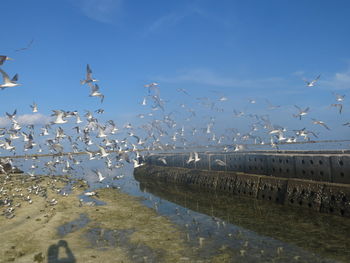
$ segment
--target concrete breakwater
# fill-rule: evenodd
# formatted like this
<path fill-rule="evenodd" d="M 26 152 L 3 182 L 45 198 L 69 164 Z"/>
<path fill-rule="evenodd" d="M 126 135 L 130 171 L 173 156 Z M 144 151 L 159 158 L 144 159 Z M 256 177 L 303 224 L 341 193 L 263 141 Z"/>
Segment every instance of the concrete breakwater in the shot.
<path fill-rule="evenodd" d="M 252 152 L 234 152 L 236 153 L 206 152 L 198 153 L 199 161 L 187 163 L 191 153 L 169 153 L 149 155 L 146 159 L 146 162 L 151 165 L 179 167 L 202 170 L 223 171 L 231 171 L 242 172 L 252 174 L 257 174 L 287 178 L 297 178 L 316 181 L 321 181 L 346 184 L 350 184 L 350 151 L 254 151 Z M 164 164 L 163 158 L 167 162 Z"/>
<path fill-rule="evenodd" d="M 350 217 L 350 154 L 337 152 L 273 152 L 266 151 L 262 152 L 220 153 L 197 153 L 200 161 L 187 163 L 191 153 L 156 154 L 148 156 L 145 161 L 147 165 L 136 170 L 137 176 L 147 176 L 162 181 L 183 184 L 212 190 L 241 195 L 286 205 L 300 207 L 347 217 Z"/>

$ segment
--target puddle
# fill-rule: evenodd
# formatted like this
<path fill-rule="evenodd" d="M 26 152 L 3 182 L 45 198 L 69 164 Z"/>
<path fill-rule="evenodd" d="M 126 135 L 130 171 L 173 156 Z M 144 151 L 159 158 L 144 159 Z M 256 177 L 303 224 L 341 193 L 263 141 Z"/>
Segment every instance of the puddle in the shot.
<path fill-rule="evenodd" d="M 106 202 L 99 200 L 98 200 L 94 198 L 89 196 L 85 196 L 84 194 L 78 196 L 79 200 L 84 204 L 90 206 L 102 206 L 107 204 Z"/>
<path fill-rule="evenodd" d="M 130 258 L 133 260 L 131 261 L 137 263 L 154 262 L 162 262 L 162 251 L 155 251 L 145 245 L 139 244 L 134 244 L 129 241 L 130 235 L 136 231 L 132 229 L 113 230 L 98 228 L 92 228 L 86 233 L 86 237 L 94 248 L 101 250 L 106 250 L 111 249 L 115 247 L 119 247 L 125 250 Z"/>
<path fill-rule="evenodd" d="M 59 226 L 57 230 L 59 237 L 61 237 L 61 238 L 68 234 L 76 231 L 82 228 L 90 222 L 90 220 L 86 214 L 80 214 L 80 216 L 79 218 L 67 223 L 60 226 Z"/>

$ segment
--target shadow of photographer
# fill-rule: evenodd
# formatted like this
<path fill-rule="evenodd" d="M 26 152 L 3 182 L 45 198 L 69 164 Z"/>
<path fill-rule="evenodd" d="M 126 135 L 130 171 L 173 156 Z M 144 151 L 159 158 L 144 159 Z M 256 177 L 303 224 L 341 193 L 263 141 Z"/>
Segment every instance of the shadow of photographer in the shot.
<path fill-rule="evenodd" d="M 48 263 L 76 263 L 76 260 L 71 250 L 68 246 L 68 245 L 67 241 L 63 240 L 60 240 L 57 244 L 51 245 L 48 249 Z M 65 257 L 59 258 L 59 250 L 62 249 L 63 249 L 65 253 Z"/>

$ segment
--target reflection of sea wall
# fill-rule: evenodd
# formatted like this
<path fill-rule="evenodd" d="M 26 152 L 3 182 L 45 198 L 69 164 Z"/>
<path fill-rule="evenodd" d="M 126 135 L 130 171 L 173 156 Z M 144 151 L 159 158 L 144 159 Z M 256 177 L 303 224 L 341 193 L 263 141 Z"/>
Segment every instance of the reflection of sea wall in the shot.
<path fill-rule="evenodd" d="M 228 193 L 220 193 L 208 189 L 204 190 L 192 184 L 182 185 L 173 183 L 160 174 L 164 175 L 168 169 L 164 173 L 164 168 L 156 167 L 144 167 L 135 171 L 134 176 L 140 183 L 141 190 L 151 193 L 161 198 L 195 211 L 209 215 L 218 218 L 232 224 L 254 231 L 260 235 L 269 236 L 282 241 L 296 245 L 310 251 L 332 258 L 346 262 L 350 260 L 350 244 L 347 242 L 350 229 L 350 221 L 346 218 L 328 215 L 329 214 L 320 214 L 314 211 L 301 210 L 291 206 L 282 206 L 268 203 L 263 201 L 240 196 L 233 195 Z M 183 171 L 174 169 L 173 174 L 177 171 L 180 175 Z M 156 177 L 159 172 L 160 177 Z"/>
<path fill-rule="evenodd" d="M 254 167 L 250 162 L 260 162 L 263 171 L 270 168 L 267 164 L 274 158 L 274 163 L 283 170 L 288 169 L 296 169 L 296 162 L 306 162 L 306 159 L 311 164 L 310 159 L 314 164 L 317 160 L 320 166 L 320 161 L 324 162 L 326 158 L 318 160 L 319 156 L 279 156 L 275 155 L 262 157 L 262 155 L 254 154 L 241 155 L 235 154 L 205 154 L 198 154 L 201 159 L 202 163 L 188 165 L 185 161 L 189 154 L 173 154 L 151 155 L 146 160 L 148 165 L 136 169 L 135 174 L 136 178 L 146 177 L 153 180 L 194 186 L 200 188 L 213 190 L 238 195 L 247 196 L 271 202 L 310 209 L 317 211 L 350 217 L 350 184 L 338 184 L 322 181 L 314 181 L 306 179 L 294 178 L 285 174 L 277 177 L 276 173 L 271 176 L 254 174 L 253 172 L 245 173 L 234 171 L 227 171 L 231 167 L 237 167 L 237 169 L 246 170 L 244 167 Z M 220 160 L 226 164 L 226 166 L 219 166 L 215 160 Z M 349 156 L 340 156 L 341 160 L 348 160 Z M 253 169 L 260 167 L 257 163 Z M 350 173 L 347 172 L 347 180 L 350 176 Z M 166 159 L 166 166 L 163 164 Z M 287 167 L 282 167 L 284 163 Z"/>

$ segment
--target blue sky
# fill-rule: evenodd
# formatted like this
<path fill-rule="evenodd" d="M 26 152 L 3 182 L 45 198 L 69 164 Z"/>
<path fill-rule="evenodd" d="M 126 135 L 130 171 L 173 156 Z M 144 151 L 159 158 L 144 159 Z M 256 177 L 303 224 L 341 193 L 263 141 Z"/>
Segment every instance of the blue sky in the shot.
<path fill-rule="evenodd" d="M 144 111 L 140 104 L 147 91 L 143 85 L 152 82 L 160 83 L 162 98 L 167 101 L 169 111 L 178 111 L 179 102 L 197 107 L 195 97 L 208 97 L 215 101 L 222 95 L 229 99 L 220 106 L 225 110 L 226 115 L 216 115 L 223 128 L 229 122 L 234 122 L 233 109 L 271 115 L 276 123 L 294 128 L 312 127 L 309 119 L 303 123 L 291 116 L 296 110 L 293 105 L 311 108 L 310 117 L 323 120 L 333 128 L 332 133 L 314 126 L 323 133 L 323 138 L 350 138 L 350 128 L 341 125 L 349 121 L 350 79 L 350 19 L 348 13 L 350 2 L 346 0 L 331 1 L 319 0 L 274 0 L 220 1 L 206 0 L 196 1 L 186 0 L 168 1 L 154 0 L 147 1 L 125 0 L 64 0 L 58 1 L 36 0 L 2 0 L 2 32 L 0 53 L 15 58 L 1 67 L 12 76 L 18 72 L 21 86 L 1 91 L 0 114 L 18 109 L 19 114 L 30 114 L 29 105 L 34 101 L 38 104 L 40 113 L 48 116 L 53 109 L 78 110 L 104 108 L 106 117 L 122 122 L 136 120 L 136 115 Z M 101 106 L 98 99 L 89 97 L 89 88 L 79 84 L 84 77 L 87 62 L 91 66 L 94 76 L 98 79 L 101 90 L 107 97 Z M 332 91 L 345 96 L 343 115 L 338 114 L 330 105 L 336 103 Z M 284 107 L 276 112 L 267 112 L 265 99 Z M 306 87 L 303 79 L 312 79 L 320 74 L 321 78 L 315 87 Z M 26 50 L 17 52 L 13 51 L 27 46 L 33 38 L 33 44 Z M 176 91 L 179 87 L 187 90 L 191 97 Z M 253 105 L 247 101 L 254 98 L 258 102 Z"/>

